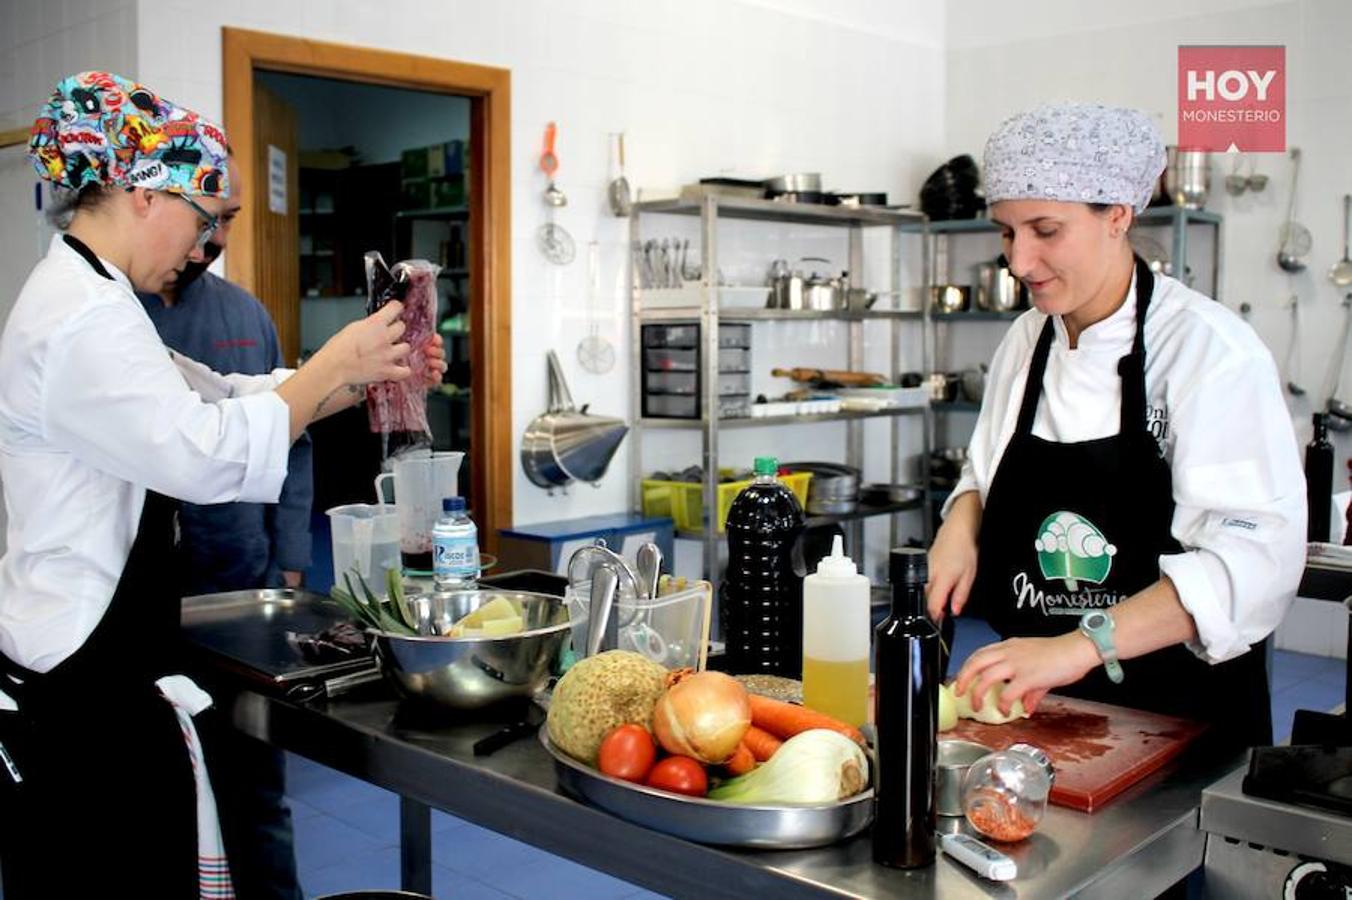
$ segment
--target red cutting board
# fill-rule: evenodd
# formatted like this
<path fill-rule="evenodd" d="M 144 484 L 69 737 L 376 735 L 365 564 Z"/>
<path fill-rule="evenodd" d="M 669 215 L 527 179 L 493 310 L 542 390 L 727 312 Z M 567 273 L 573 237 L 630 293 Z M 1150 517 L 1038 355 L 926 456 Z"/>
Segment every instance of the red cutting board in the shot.
<path fill-rule="evenodd" d="M 1019 742 L 1026 742 L 1047 751 L 1055 768 L 1055 778 L 1049 802 L 1090 813 L 1176 756 L 1207 727 L 1189 720 L 1101 703 L 1050 695 L 1044 699 L 1032 717 L 1003 725 L 988 725 L 964 719 L 951 730 L 940 733 L 940 738 L 969 740 L 998 750 Z"/>

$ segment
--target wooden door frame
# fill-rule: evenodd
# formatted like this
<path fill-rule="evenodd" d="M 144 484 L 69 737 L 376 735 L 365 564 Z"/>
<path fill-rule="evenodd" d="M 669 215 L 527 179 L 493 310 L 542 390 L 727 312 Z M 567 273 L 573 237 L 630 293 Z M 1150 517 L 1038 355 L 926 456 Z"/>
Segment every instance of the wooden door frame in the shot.
<path fill-rule="evenodd" d="M 513 492 L 511 392 L 510 70 L 441 59 L 228 27 L 223 29 L 224 126 L 237 153 L 234 159 L 246 184 L 254 181 L 253 89 L 255 72 L 260 69 L 465 96 L 471 100 L 469 185 L 471 365 L 471 488 L 484 546 L 495 553 L 498 530 L 511 525 Z M 251 217 L 242 215 L 234 223 L 225 267 L 230 280 L 252 291 L 256 245 Z"/>

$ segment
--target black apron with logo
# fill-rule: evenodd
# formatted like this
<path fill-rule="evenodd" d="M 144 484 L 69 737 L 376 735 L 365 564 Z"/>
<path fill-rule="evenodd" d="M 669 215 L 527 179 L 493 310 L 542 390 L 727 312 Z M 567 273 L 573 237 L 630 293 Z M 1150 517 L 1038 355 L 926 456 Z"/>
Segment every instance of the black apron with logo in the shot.
<path fill-rule="evenodd" d="M 177 501 L 148 490 L 133 545 L 105 615 L 79 650 L 46 673 L 32 672 L 0 654 L 0 689 L 18 702 L 18 712 L 0 711 L 0 740 L 21 780 L 16 782 L 9 767 L 0 763 L 0 861 L 5 899 L 112 895 L 128 890 L 139 897 L 194 898 L 198 896 L 196 798 L 192 766 L 175 711 L 153 682 L 174 670 L 179 636 L 179 566 L 175 550 Z M 68 236 L 65 240 L 105 278 L 109 275 L 88 247 Z"/>
<path fill-rule="evenodd" d="M 1159 556 L 1183 550 L 1170 531 L 1174 512 L 1171 471 L 1146 423 L 1144 325 L 1155 282 L 1147 264 L 1136 259 L 1136 327 L 1132 351 L 1118 362 L 1122 386 L 1120 434 L 1103 439 L 1061 444 L 1035 437 L 1032 430 L 1054 332 L 1053 320 L 1047 319 L 1032 357 L 1016 429 L 999 464 L 986 499 L 979 537 L 978 571 L 972 592 L 973 612 L 985 616 L 1001 637 L 1056 636 L 1075 630 L 1084 611 L 1109 607 L 1160 580 Z M 1271 718 L 1264 645 L 1258 644 L 1236 659 L 1212 666 L 1180 644 L 1123 662 L 1125 681 L 1113 685 L 1100 665 L 1078 684 L 1057 688 L 1058 693 L 1209 722 L 1213 740 L 1233 747 L 1271 744 Z"/>

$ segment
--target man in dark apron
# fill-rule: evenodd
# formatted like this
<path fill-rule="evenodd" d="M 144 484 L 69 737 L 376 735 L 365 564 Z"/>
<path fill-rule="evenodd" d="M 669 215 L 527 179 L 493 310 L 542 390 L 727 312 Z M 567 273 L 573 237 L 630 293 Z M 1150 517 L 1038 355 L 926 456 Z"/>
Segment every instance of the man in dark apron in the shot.
<path fill-rule="evenodd" d="M 6 900 L 115 893 L 124 888 L 141 897 L 186 898 L 198 896 L 198 857 L 195 786 L 190 759 L 174 709 L 154 685 L 157 679 L 176 670 L 174 649 L 179 639 L 179 575 L 176 561 L 177 501 L 147 491 L 137 534 L 107 612 L 82 647 L 46 674 L 33 672 L 0 655 L 0 689 L 18 703 L 18 712 L 0 712 L 0 742 L 10 757 L 0 776 L 0 863 Z M 63 238 L 104 278 L 112 278 L 97 257 L 72 236 Z"/>

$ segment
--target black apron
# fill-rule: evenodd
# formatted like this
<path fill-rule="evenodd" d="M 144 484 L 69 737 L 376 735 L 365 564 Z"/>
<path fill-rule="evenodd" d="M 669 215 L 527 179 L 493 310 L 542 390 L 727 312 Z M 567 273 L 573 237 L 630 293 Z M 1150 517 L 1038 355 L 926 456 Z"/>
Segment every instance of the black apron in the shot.
<path fill-rule="evenodd" d="M 1109 438 L 1062 444 L 1035 437 L 1032 430 L 1054 332 L 1053 320 L 1047 319 L 1032 357 L 1016 429 L 999 464 L 986 499 L 979 537 L 978 569 L 972 592 L 975 614 L 984 615 L 1001 637 L 1056 636 L 1075 630 L 1084 611 L 1110 607 L 1160 579 L 1158 556 L 1182 552 L 1171 531 L 1174 508 L 1171 471 L 1147 425 L 1144 325 L 1155 282 L 1149 267 L 1136 259 L 1136 327 L 1132 352 L 1119 361 L 1122 389 L 1120 433 Z M 1236 659 L 1212 666 L 1180 644 L 1123 662 L 1124 682 L 1113 685 L 1101 664 L 1079 683 L 1056 689 L 1058 693 L 1209 722 L 1212 741 L 1234 747 L 1271 744 L 1272 729 L 1264 644 L 1258 644 Z"/>
<path fill-rule="evenodd" d="M 153 682 L 178 670 L 180 575 L 175 549 L 177 501 L 148 490 L 133 545 L 104 617 L 79 649 L 47 673 L 34 673 L 0 654 L 0 689 L 18 702 L 18 712 L 0 711 L 0 739 L 21 782 L 0 764 L 0 861 L 5 899 L 115 894 L 129 888 L 135 896 L 175 898 L 198 897 L 196 797 L 192 766 L 176 713 Z M 64 239 L 104 277 L 111 277 L 85 245 L 68 236 Z"/>

